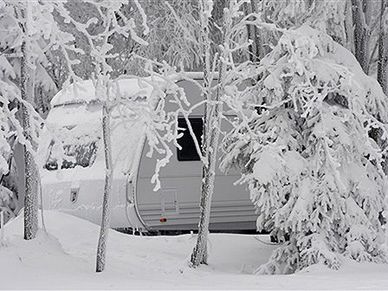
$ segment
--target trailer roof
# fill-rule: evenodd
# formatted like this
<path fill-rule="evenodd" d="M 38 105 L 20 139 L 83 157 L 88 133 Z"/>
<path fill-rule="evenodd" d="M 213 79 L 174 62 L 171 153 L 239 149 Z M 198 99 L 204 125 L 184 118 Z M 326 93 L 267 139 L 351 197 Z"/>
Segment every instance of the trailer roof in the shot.
<path fill-rule="evenodd" d="M 103 101 L 97 96 L 94 84 L 92 80 L 84 80 L 78 82 L 72 83 L 61 90 L 55 95 L 51 101 L 51 106 L 54 107 L 63 105 L 89 103 Z M 144 78 L 136 77 L 131 78 L 123 78 L 114 80 L 113 85 L 117 90 L 115 94 L 119 93 L 123 97 L 141 96 L 146 97 L 150 97 L 156 84 L 160 84 L 160 80 L 158 80 L 153 77 Z"/>

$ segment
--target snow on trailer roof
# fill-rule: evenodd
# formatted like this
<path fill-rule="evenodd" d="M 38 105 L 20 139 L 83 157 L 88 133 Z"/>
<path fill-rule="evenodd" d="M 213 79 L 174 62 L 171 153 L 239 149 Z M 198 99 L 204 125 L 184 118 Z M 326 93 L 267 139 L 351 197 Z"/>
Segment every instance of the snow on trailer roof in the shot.
<path fill-rule="evenodd" d="M 83 138 L 83 133 L 88 136 L 101 137 L 102 116 L 101 111 L 100 101 L 96 96 L 96 91 L 92 79 L 71 84 L 56 94 L 51 102 L 52 108 L 49 113 L 46 120 L 46 134 L 42 135 L 40 145 L 42 157 L 47 155 L 47 151 L 52 140 L 52 136 L 50 131 L 56 131 L 65 128 L 70 131 L 67 135 L 60 137 L 66 139 L 65 143 L 69 143 L 73 139 Z M 119 116 L 123 113 L 119 110 L 113 110 L 111 118 L 112 150 L 112 156 L 114 164 L 114 177 L 123 177 L 127 174 L 132 172 L 136 164 L 143 145 L 144 135 L 144 124 L 141 119 L 123 119 Z M 159 99 L 156 97 L 164 93 L 166 82 L 161 77 L 153 76 L 144 78 L 138 77 L 122 77 L 115 80 L 113 84 L 115 93 L 124 98 L 141 97 L 139 101 L 146 101 L 151 107 L 155 101 Z M 93 170 L 79 166 L 74 168 L 61 170 L 60 178 L 58 178 L 56 171 L 45 171 L 43 176 L 46 182 L 69 181 L 84 179 L 100 179 L 103 174 L 101 163 L 104 162 L 101 156 L 98 156 L 92 166 Z"/>
<path fill-rule="evenodd" d="M 100 101 L 96 95 L 96 92 L 94 84 L 92 80 L 85 80 L 73 83 L 72 83 L 61 90 L 55 95 L 51 101 L 51 108 L 58 106 L 70 104 L 75 104 L 96 102 Z M 153 77 L 149 77 L 145 78 L 123 78 L 114 80 L 114 84 L 117 85 L 117 89 L 120 95 L 124 96 L 140 96 L 149 97 L 152 95 L 154 88 L 150 83 L 160 83 L 160 80 Z"/>

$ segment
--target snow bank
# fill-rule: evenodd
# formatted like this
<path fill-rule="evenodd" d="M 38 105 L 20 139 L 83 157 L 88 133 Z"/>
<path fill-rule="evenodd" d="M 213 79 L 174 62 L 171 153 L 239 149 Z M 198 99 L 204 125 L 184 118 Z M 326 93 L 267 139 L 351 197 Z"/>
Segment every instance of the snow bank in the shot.
<path fill-rule="evenodd" d="M 273 247 L 262 242 L 268 243 L 268 237 L 264 236 L 221 234 L 211 234 L 209 244 L 210 255 L 209 266 L 203 266 L 194 270 L 187 267 L 188 256 L 195 243 L 195 236 L 188 235 L 176 236 L 143 237 L 127 235 L 112 231 L 109 235 L 107 259 L 107 269 L 102 273 L 94 273 L 95 257 L 99 227 L 81 219 L 58 212 L 45 211 L 48 235 L 41 230 L 36 240 L 24 241 L 22 237 L 23 217 L 19 217 L 5 226 L 6 246 L 0 247 L 0 260 L 7 263 L 0 264 L 0 273 L 3 278 L 1 288 L 6 289 L 225 289 L 375 289 L 386 289 L 388 285 L 388 265 L 347 263 L 341 271 L 331 271 L 318 265 L 294 275 L 270 276 L 257 276 L 250 274 L 257 266 L 267 260 Z"/>

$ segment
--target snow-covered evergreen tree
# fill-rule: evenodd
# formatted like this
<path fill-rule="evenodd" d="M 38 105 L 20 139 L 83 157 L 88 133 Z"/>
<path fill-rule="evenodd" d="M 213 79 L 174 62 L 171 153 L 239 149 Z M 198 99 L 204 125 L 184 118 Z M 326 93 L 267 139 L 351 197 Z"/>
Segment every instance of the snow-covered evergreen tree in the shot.
<path fill-rule="evenodd" d="M 258 214 L 257 226 L 259 230 L 268 230 L 281 244 L 274 252 L 268 263 L 258 268 L 258 273 L 290 273 L 316 263 L 322 263 L 334 269 L 339 268 L 345 257 L 360 261 L 382 262 L 388 259 L 382 247 L 384 238 L 382 222 L 387 181 L 382 166 L 384 150 L 370 137 L 370 132 L 377 129 L 386 135 L 388 116 L 388 102 L 376 80 L 366 75 L 352 54 L 326 34 L 303 25 L 300 29 L 285 31 L 274 50 L 255 68 L 257 80 L 254 85 L 243 90 L 233 86 L 229 89 L 235 93 L 235 101 L 229 105 L 246 117 L 236 121 L 235 130 L 226 137 L 223 168 L 238 166 L 243 173 L 240 183 L 247 183 Z"/>

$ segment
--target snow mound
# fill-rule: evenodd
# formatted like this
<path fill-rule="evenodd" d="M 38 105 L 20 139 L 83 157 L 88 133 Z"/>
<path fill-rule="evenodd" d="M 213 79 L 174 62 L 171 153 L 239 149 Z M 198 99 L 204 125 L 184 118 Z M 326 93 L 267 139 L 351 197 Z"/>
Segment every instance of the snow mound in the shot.
<path fill-rule="evenodd" d="M 99 226 L 72 216 L 52 211 L 45 211 L 45 218 L 48 234 L 41 230 L 37 238 L 31 241 L 24 241 L 22 237 L 23 225 L 23 216 L 19 217 L 7 224 L 5 228 L 6 246 L 0 246 L 0 260 L 7 263 L 0 264 L 0 275 L 8 280 L 2 280 L 2 289 L 224 289 L 332 289 L 386 289 L 388 285 L 388 266 L 375 264 L 357 264 L 350 262 L 340 271 L 334 272 L 318 266 L 292 276 L 256 276 L 251 274 L 256 267 L 267 260 L 274 247 L 268 244 L 268 237 L 256 235 L 211 234 L 209 241 L 210 260 L 208 265 L 192 270 L 187 265 L 189 255 L 195 243 L 195 235 L 143 237 L 122 234 L 111 230 L 109 236 L 107 258 L 107 270 L 98 274 L 94 272 Z"/>
<path fill-rule="evenodd" d="M 194 235 L 170 236 L 159 236 L 155 237 L 126 235 L 115 231 L 109 233 L 107 256 L 107 269 L 102 273 L 98 274 L 94 273 L 96 250 L 99 232 L 99 226 L 73 216 L 53 211 L 45 211 L 45 221 L 47 226 L 48 234 L 41 230 L 37 238 L 29 242 L 24 241 L 22 237 L 23 229 L 23 217 L 19 217 L 6 225 L 5 232 L 7 246 L 0 248 L 0 260 L 6 260 L 10 264 L 0 266 L 0 274 L 5 273 L 12 277 L 15 272 L 24 277 L 23 281 L 12 281 L 2 284 L 2 288 L 33 288 L 44 289 L 49 288 L 104 289 L 131 288 L 138 289 L 161 288 L 166 289 L 199 288 L 212 288 L 231 289 L 226 276 L 233 275 L 238 282 L 250 276 L 245 273 L 251 273 L 259 263 L 256 259 L 262 257 L 267 259 L 272 248 L 256 240 L 254 236 L 230 235 L 212 235 L 210 239 L 210 266 L 195 270 L 190 269 L 187 264 L 189 255 L 196 239 Z M 201 280 L 205 277 L 211 283 L 211 276 L 222 277 L 214 287 Z M 264 237 L 260 239 L 268 242 L 268 237 Z M 252 276 L 251 285 L 257 278 Z"/>

